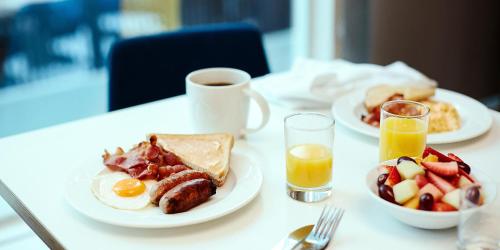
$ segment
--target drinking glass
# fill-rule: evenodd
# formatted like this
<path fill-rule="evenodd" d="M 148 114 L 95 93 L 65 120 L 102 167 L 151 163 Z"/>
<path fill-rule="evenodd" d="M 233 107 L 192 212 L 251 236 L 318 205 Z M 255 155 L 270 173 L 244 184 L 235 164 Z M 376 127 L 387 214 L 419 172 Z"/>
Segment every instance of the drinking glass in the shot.
<path fill-rule="evenodd" d="M 500 183 L 483 183 L 483 185 L 471 185 L 462 189 L 461 194 L 460 219 L 458 227 L 458 237 L 457 248 L 461 250 L 496 250 L 500 249 L 500 196 Z M 482 202 L 478 198 L 479 191 L 483 194 L 485 203 L 481 205 L 476 204 Z"/>
<path fill-rule="evenodd" d="M 332 177 L 333 153 L 332 153 L 334 137 L 334 120 L 327 116 L 316 113 L 298 113 L 287 116 L 284 121 L 286 156 L 287 192 L 290 197 L 297 200 L 307 202 L 314 202 L 323 200 L 327 198 L 331 195 L 332 183 L 331 181 Z"/>
<path fill-rule="evenodd" d="M 386 102 L 381 107 L 379 151 L 379 158 L 380 162 L 401 157 L 401 156 L 418 157 L 422 155 L 426 145 L 426 139 L 428 127 L 428 117 L 430 109 L 425 105 L 417 102 L 405 100 L 395 100 Z"/>

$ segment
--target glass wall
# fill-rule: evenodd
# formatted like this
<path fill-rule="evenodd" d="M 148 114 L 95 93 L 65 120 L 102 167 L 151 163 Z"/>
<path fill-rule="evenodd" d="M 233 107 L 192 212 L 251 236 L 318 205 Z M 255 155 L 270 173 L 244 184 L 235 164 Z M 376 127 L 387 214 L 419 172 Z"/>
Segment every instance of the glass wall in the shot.
<path fill-rule="evenodd" d="M 132 37 L 170 31 L 193 25 L 222 22 L 245 21 L 254 23 L 263 31 L 266 50 L 272 71 L 280 71 L 289 68 L 289 53 L 290 0 L 269 1 L 261 0 L 140 0 L 0 0 L 0 137 L 102 113 L 107 111 L 107 86 L 106 59 L 110 47 L 115 41 Z"/>

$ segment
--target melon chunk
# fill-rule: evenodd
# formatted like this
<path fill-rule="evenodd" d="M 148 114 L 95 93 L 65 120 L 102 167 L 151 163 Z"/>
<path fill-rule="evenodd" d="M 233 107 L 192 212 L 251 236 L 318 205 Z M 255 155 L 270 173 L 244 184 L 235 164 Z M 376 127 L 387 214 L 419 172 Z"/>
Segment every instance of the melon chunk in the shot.
<path fill-rule="evenodd" d="M 409 208 L 414 209 L 418 209 L 419 203 L 419 196 L 414 196 L 414 197 L 405 203 L 404 204 L 403 206 Z"/>
<path fill-rule="evenodd" d="M 462 188 L 469 185 L 473 184 L 469 179 L 464 176 L 460 176 L 458 184 L 459 187 Z"/>
<path fill-rule="evenodd" d="M 412 198 L 417 194 L 419 190 L 415 180 L 411 180 L 407 179 L 393 186 L 393 191 L 395 198 L 396 202 L 400 204 L 404 204 L 404 203 Z"/>
<path fill-rule="evenodd" d="M 424 169 L 414 162 L 412 161 L 401 161 L 396 167 L 402 179 L 413 179 L 416 175 L 421 174 L 425 174 L 425 173 Z"/>
<path fill-rule="evenodd" d="M 448 204 L 452 206 L 456 209 L 458 210 L 460 205 L 460 189 L 456 189 L 456 190 L 446 193 L 442 199 L 443 202 Z"/>

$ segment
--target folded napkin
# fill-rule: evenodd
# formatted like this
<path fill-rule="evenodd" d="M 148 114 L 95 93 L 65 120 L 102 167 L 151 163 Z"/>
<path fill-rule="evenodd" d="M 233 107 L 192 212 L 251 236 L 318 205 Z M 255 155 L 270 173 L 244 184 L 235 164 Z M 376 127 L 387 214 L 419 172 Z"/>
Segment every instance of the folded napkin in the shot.
<path fill-rule="evenodd" d="M 294 109 L 313 109 L 328 108 L 337 100 L 342 96 L 356 90 L 365 89 L 378 84 L 407 84 L 437 86 L 436 82 L 428 78 L 424 75 L 402 62 L 395 62 L 387 66 L 383 66 L 372 64 L 357 64 L 339 59 L 331 61 L 322 61 L 302 58 L 295 61 L 290 71 L 273 74 L 254 79 L 252 82 L 252 87 L 262 94 L 268 101 Z"/>

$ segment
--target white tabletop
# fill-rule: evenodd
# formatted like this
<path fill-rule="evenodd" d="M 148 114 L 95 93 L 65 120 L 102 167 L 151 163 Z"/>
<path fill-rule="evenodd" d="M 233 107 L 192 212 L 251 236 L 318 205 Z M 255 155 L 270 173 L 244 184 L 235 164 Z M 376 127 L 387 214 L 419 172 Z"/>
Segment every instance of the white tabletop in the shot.
<path fill-rule="evenodd" d="M 152 230 L 122 228 L 96 222 L 79 214 L 68 205 L 63 197 L 64 183 L 71 170 L 87 159 L 101 154 L 104 149 L 119 146 L 128 147 L 145 138 L 145 134 L 152 132 L 177 133 L 192 133 L 188 118 L 186 96 L 181 96 L 102 115 L 11 137 L 0 139 L 0 179 L 24 204 L 27 208 L 56 239 L 64 247 L 70 249 L 102 249 L 111 246 L 116 249 L 270 249 L 286 234 L 297 227 L 315 222 L 324 203 L 306 204 L 288 198 L 285 192 L 285 180 L 283 126 L 283 117 L 293 111 L 271 105 L 271 121 L 262 131 L 250 136 L 244 141 L 238 141 L 237 145 L 251 148 L 257 152 L 264 179 L 260 194 L 251 203 L 232 214 L 210 222 L 181 228 Z M 339 227 L 334 243 L 330 245 L 330 249 L 455 249 L 456 229 L 432 231 L 416 229 L 400 223 L 382 211 L 368 196 L 364 182 L 366 172 L 376 164 L 378 153 L 377 140 L 356 134 L 338 124 L 336 131 L 334 158 L 333 197 L 328 201 L 347 210 Z M 500 162 L 500 113 L 492 111 L 494 122 L 492 129 L 485 135 L 467 142 L 438 146 L 438 150 L 457 153 L 474 167 L 478 168 L 500 181 L 500 167 L 496 163 Z M 257 112 L 252 112 L 251 120 L 257 122 L 259 118 Z"/>

